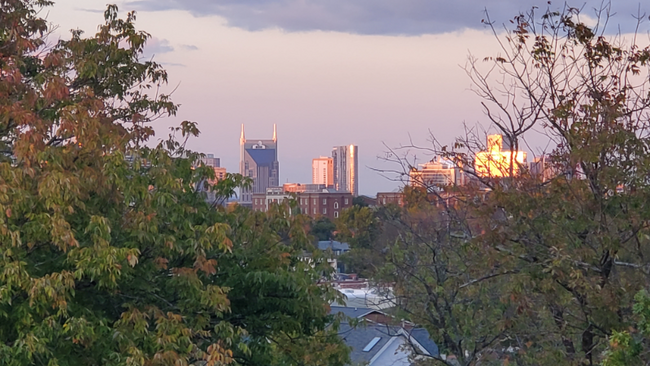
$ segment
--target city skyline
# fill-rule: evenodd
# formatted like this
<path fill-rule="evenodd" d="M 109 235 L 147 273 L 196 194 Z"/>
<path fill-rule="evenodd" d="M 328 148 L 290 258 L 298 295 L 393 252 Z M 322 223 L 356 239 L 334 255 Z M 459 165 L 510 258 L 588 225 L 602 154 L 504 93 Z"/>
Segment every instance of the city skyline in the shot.
<path fill-rule="evenodd" d="M 482 22 L 486 7 L 497 27 L 533 5 L 546 8 L 547 1 L 419 2 L 414 0 L 379 2 L 351 2 L 347 8 L 340 0 L 318 8 L 315 1 L 259 2 L 232 3 L 215 0 L 176 2 L 135 1 L 117 1 L 122 17 L 130 10 L 138 10 L 136 27 L 151 34 L 144 58 L 159 62 L 168 70 L 170 83 L 163 91 L 173 91 L 172 100 L 182 105 L 176 116 L 155 121 L 156 139 L 165 137 L 169 128 L 184 120 L 197 121 L 202 136 L 188 142 L 189 149 L 214 153 L 228 171 L 240 171 L 236 137 L 243 122 L 251 136 L 265 136 L 269 123 L 281 124 L 283 143 L 277 159 L 284 164 L 280 182 L 307 182 L 311 180 L 310 158 L 321 155 L 334 145 L 352 141 L 364 151 L 359 161 L 359 193 L 372 195 L 376 191 L 395 191 L 400 184 L 383 177 L 371 168 L 392 170 L 397 167 L 377 158 L 385 155 L 388 149 L 411 144 L 427 146 L 430 132 L 440 141 L 450 144 L 465 131 L 462 124 L 488 126 L 478 98 L 470 89 L 471 83 L 463 69 L 469 53 L 481 59 L 498 53 L 498 43 Z M 59 37 L 68 38 L 70 29 L 81 29 L 93 35 L 103 18 L 106 2 L 97 0 L 61 0 L 48 11 L 48 20 L 60 26 L 47 41 L 53 44 Z M 621 23 L 623 32 L 630 31 L 631 15 L 639 10 L 639 2 L 618 1 L 613 8 L 612 30 Z M 546 146 L 547 138 L 531 131 L 529 160 Z M 433 156 L 412 149 L 417 164 L 429 161 Z M 601 3 L 589 0 L 584 7 L 584 14 L 593 15 L 592 7 Z M 585 22 L 594 21 L 585 15 Z M 550 5 L 559 8 L 563 3 Z"/>

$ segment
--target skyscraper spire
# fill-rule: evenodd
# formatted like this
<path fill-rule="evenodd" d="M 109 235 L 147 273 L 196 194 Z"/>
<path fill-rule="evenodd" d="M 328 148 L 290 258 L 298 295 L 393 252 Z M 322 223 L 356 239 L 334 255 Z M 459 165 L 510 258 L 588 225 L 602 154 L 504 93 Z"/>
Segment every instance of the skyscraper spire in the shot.
<path fill-rule="evenodd" d="M 274 142 L 277 142 L 277 131 L 276 124 L 274 124 L 273 127 L 273 138 L 272 138 Z"/>
<path fill-rule="evenodd" d="M 244 128 L 244 124 L 241 125 L 241 130 L 240 143 L 242 143 L 246 141 L 245 137 Z"/>

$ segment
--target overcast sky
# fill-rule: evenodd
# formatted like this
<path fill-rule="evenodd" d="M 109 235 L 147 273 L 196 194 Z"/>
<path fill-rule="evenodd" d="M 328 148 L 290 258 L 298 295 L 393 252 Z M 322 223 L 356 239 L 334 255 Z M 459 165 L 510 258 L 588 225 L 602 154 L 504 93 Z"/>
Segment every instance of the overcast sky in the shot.
<path fill-rule="evenodd" d="M 481 22 L 487 8 L 493 21 L 502 24 L 534 5 L 547 8 L 547 1 L 517 0 L 146 0 L 116 1 L 122 14 L 129 10 L 137 10 L 137 27 L 153 35 L 146 51 L 166 67 L 170 75 L 169 91 L 176 88 L 173 100 L 182 105 L 176 117 L 157 122 L 157 134 L 164 138 L 168 127 L 184 120 L 198 121 L 202 135 L 190 143 L 190 148 L 217 156 L 229 171 L 238 172 L 240 125 L 245 124 L 247 138 L 271 138 L 273 123 L 277 124 L 281 182 L 311 183 L 311 158 L 331 155 L 331 146 L 353 144 L 359 145 L 360 165 L 360 193 L 373 196 L 379 191 L 395 191 L 399 185 L 377 174 L 372 168 L 389 169 L 396 168 L 379 159 L 389 148 L 413 142 L 426 146 L 429 130 L 442 142 L 449 143 L 463 131 L 463 123 L 474 125 L 485 120 L 478 100 L 470 90 L 470 83 L 462 68 L 470 52 L 480 58 L 497 53 L 497 43 Z M 63 37 L 74 27 L 93 34 L 102 21 L 106 0 L 56 0 L 55 6 L 48 9 L 47 19 L 59 26 L 58 33 Z M 634 1 L 618 0 L 612 5 L 613 21 L 625 32 L 634 29 L 633 15 L 648 10 Z M 593 16 L 593 7 L 601 2 L 579 2 L 571 6 L 584 7 L 584 13 Z M 418 163 L 432 158 L 418 152 Z"/>

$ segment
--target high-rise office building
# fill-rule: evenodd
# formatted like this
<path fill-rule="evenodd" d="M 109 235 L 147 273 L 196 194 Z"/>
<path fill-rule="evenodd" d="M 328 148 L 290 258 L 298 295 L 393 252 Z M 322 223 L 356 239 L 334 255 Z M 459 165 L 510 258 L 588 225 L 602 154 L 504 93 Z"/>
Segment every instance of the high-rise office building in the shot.
<path fill-rule="evenodd" d="M 462 169 L 456 166 L 450 161 L 445 160 L 438 157 L 438 158 L 424 164 L 420 164 L 420 169 L 413 168 L 409 173 L 409 184 L 413 187 L 421 187 L 429 189 L 440 190 L 442 187 L 450 185 L 461 185 L 465 184 L 465 175 Z"/>
<path fill-rule="evenodd" d="M 345 146 L 335 146 L 332 151 L 334 188 L 340 192 L 350 192 L 355 198 L 358 194 L 358 147 L 354 145 L 349 145 Z"/>
<path fill-rule="evenodd" d="M 273 139 L 245 139 L 244 125 L 242 125 L 240 141 L 240 172 L 243 176 L 250 177 L 253 181 L 253 186 L 249 189 L 241 188 L 240 203 L 245 204 L 252 204 L 252 193 L 265 193 L 268 187 L 279 187 L 279 165 L 277 151 L 277 131 L 275 123 L 273 129 Z"/>
<path fill-rule="evenodd" d="M 201 158 L 201 162 L 207 166 L 214 167 L 220 167 L 220 158 L 218 158 L 214 157 L 214 154 L 206 154 L 206 156 Z"/>
<path fill-rule="evenodd" d="M 510 177 L 519 174 L 522 167 L 526 168 L 527 162 L 527 154 L 523 151 L 511 150 L 507 143 L 504 145 L 504 141 L 502 135 L 487 135 L 487 151 L 481 151 L 476 153 L 474 165 L 476 174 L 481 177 L 492 178 Z"/>
<path fill-rule="evenodd" d="M 329 188 L 333 188 L 334 184 L 333 163 L 333 159 L 328 157 L 319 157 L 312 160 L 312 184 L 324 185 Z"/>

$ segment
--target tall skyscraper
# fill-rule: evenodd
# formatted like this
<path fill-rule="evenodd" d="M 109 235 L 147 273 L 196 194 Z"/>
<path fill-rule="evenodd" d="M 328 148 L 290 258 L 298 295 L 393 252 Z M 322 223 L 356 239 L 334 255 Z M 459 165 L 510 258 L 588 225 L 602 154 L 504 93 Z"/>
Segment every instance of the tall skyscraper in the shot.
<path fill-rule="evenodd" d="M 334 187 L 338 192 L 350 192 L 355 198 L 358 194 L 358 147 L 354 145 L 349 145 L 345 146 L 337 146 L 333 148 L 332 153 L 333 165 Z"/>
<path fill-rule="evenodd" d="M 245 138 L 244 125 L 242 125 L 240 141 L 240 173 L 244 176 L 252 178 L 253 182 L 251 189 L 241 189 L 240 203 L 245 204 L 252 204 L 252 197 L 253 193 L 266 193 L 267 187 L 279 187 L 279 163 L 277 157 L 277 131 L 275 123 L 273 129 L 273 139 L 254 139 L 248 140 Z"/>
<path fill-rule="evenodd" d="M 333 158 L 325 157 L 319 157 L 312 160 L 312 183 L 315 184 L 324 185 L 329 188 L 333 188 L 334 184 L 333 163 Z"/>

